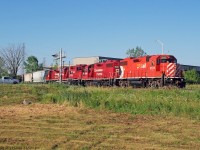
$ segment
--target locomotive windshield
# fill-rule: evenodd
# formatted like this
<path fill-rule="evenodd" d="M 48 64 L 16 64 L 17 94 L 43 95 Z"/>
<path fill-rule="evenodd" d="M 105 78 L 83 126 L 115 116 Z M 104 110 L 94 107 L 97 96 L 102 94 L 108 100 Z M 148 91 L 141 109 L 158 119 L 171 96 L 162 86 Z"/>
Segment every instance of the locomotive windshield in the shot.
<path fill-rule="evenodd" d="M 158 60 L 158 64 L 161 63 L 177 63 L 177 61 L 175 57 L 172 56 L 168 57 L 164 56 L 159 59 Z"/>

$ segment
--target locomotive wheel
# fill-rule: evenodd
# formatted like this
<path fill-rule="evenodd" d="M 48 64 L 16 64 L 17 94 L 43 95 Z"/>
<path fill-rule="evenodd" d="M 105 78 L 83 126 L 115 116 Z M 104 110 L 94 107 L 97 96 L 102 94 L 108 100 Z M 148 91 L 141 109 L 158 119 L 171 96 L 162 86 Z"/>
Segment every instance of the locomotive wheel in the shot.
<path fill-rule="evenodd" d="M 159 82 L 155 80 L 151 80 L 150 82 L 149 80 L 148 86 L 152 88 L 158 88 L 159 86 Z"/>
<path fill-rule="evenodd" d="M 130 86 L 130 82 L 128 81 L 119 81 L 119 86 L 122 87 L 129 87 Z"/>

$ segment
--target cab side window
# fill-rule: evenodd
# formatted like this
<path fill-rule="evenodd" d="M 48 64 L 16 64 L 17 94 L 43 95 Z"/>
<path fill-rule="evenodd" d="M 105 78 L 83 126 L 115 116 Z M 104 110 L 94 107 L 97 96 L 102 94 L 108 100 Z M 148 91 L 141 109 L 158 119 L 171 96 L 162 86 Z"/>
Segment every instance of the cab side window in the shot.
<path fill-rule="evenodd" d="M 159 66 L 160 63 L 160 59 L 157 59 L 157 63 Z"/>
<path fill-rule="evenodd" d="M 151 61 L 151 66 L 155 66 L 155 62 L 153 61 Z"/>

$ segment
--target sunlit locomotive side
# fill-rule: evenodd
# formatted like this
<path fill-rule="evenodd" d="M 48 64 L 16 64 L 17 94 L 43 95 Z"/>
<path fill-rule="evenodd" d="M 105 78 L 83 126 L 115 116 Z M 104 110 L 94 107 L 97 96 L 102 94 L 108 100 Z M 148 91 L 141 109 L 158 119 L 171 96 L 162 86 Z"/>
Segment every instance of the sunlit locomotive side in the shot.
<path fill-rule="evenodd" d="M 45 78 L 47 83 L 56 82 L 59 80 L 59 70 L 57 69 L 51 69 L 50 71 L 49 69 L 47 76 Z"/>
<path fill-rule="evenodd" d="M 82 81 L 83 85 L 88 86 L 88 85 L 105 86 L 113 86 L 115 83 L 115 79 L 119 77 L 119 60 L 106 60 L 108 61 L 93 64 L 89 65 L 86 65 L 83 71 Z"/>
<path fill-rule="evenodd" d="M 134 86 L 153 87 L 159 87 L 167 85 L 174 85 L 180 87 L 185 87 L 185 83 L 179 64 L 177 64 L 177 61 L 175 57 L 171 55 L 152 55 L 150 56 L 146 56 L 135 58 L 132 57 L 126 58 L 120 61 L 120 79 L 117 79 L 119 87 L 120 86 Z"/>
<path fill-rule="evenodd" d="M 65 67 L 62 70 L 62 80 L 66 83 L 75 85 L 92 86 L 92 85 L 99 86 L 113 86 L 130 87 L 128 86 L 136 87 L 140 86 L 141 87 L 155 87 L 170 86 L 185 87 L 185 82 L 179 65 L 175 57 L 171 55 L 150 55 L 136 58 L 130 57 L 120 60 L 109 60 L 102 62 L 87 65 L 81 64 L 73 66 Z M 59 70 L 50 70 L 46 78 L 46 82 L 53 81 L 59 81 Z"/>
<path fill-rule="evenodd" d="M 52 70 L 48 70 L 48 72 L 45 78 L 45 79 L 47 83 L 52 82 L 58 82 L 60 79 L 60 69 L 50 69 Z M 68 82 L 69 76 L 69 67 L 63 67 L 62 70 L 62 75 L 61 73 L 62 79 L 63 82 Z"/>

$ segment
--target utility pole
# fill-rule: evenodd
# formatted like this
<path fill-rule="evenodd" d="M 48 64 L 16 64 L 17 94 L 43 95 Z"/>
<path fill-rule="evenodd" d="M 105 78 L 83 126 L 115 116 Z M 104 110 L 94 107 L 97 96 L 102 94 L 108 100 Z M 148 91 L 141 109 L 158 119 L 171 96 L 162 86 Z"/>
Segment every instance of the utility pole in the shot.
<path fill-rule="evenodd" d="M 43 69 L 43 71 L 45 67 L 46 69 L 46 58 L 44 56 L 43 61 L 43 67 L 42 65 Z"/>
<path fill-rule="evenodd" d="M 62 47 L 59 53 L 60 54 L 56 54 L 52 55 L 55 59 L 56 60 L 58 60 L 59 58 L 60 62 L 60 66 L 59 77 L 59 83 L 62 83 L 62 67 L 63 69 L 62 62 L 63 62 L 62 59 L 67 57 L 64 55 L 63 56 Z"/>
<path fill-rule="evenodd" d="M 164 53 L 164 45 L 162 41 L 158 40 L 156 40 L 160 45 L 161 43 L 162 51 L 162 56 Z"/>
<path fill-rule="evenodd" d="M 59 82 L 62 83 L 62 49 L 61 47 L 60 54 L 60 70 L 59 74 L 60 72 L 59 77 L 60 77 Z"/>
<path fill-rule="evenodd" d="M 69 71 L 68 69 L 69 73 L 69 79 L 70 77 L 70 60 L 69 63 Z"/>
<path fill-rule="evenodd" d="M 160 45 L 161 43 L 162 51 L 162 56 L 164 53 L 164 43 L 162 41 L 158 40 L 155 41 L 158 42 Z M 162 71 L 164 75 L 164 64 L 162 62 Z"/>
<path fill-rule="evenodd" d="M 24 82 L 25 68 L 24 64 L 25 60 L 25 44 L 23 42 L 23 47 L 22 54 L 23 52 L 22 56 L 23 55 L 22 61 L 23 59 L 22 66 L 22 82 Z"/>

